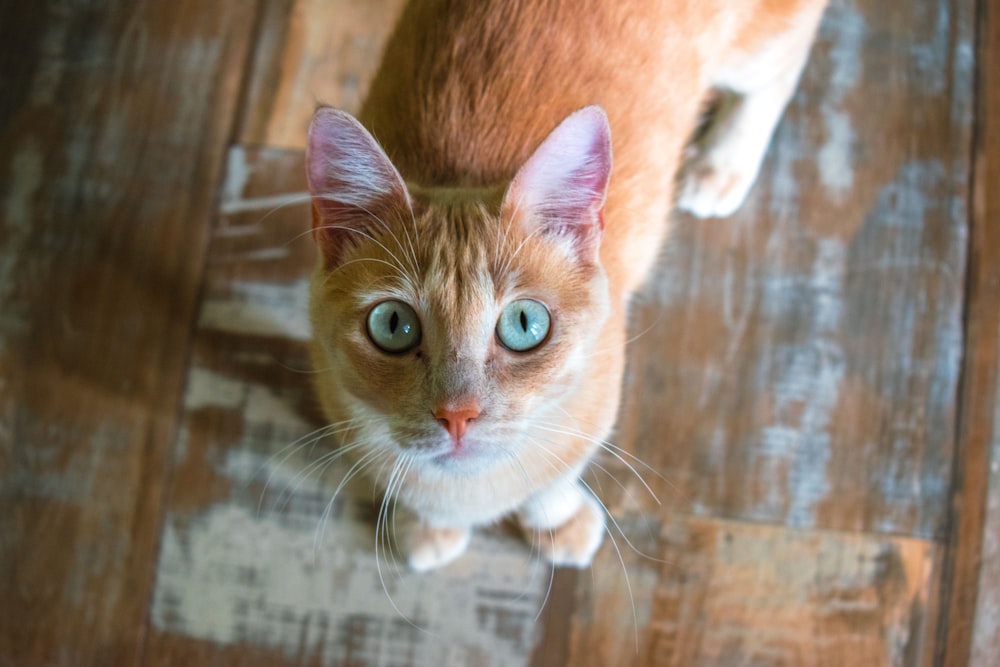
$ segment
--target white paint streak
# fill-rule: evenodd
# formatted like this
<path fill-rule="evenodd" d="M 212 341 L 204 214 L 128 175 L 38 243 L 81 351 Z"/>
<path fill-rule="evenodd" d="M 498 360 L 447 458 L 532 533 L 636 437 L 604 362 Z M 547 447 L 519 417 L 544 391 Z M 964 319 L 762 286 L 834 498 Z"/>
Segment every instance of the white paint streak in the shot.
<path fill-rule="evenodd" d="M 955 182 L 955 175 L 938 160 L 915 160 L 902 165 L 893 181 L 882 188 L 866 220 L 867 233 L 883 235 L 892 243 L 857 268 L 864 270 L 872 267 L 895 271 L 882 279 L 893 279 L 902 286 L 890 292 L 885 304 L 886 342 L 880 355 L 880 372 L 869 370 L 868 379 L 898 409 L 883 437 L 892 446 L 878 477 L 879 490 L 893 511 L 876 520 L 875 529 L 886 531 L 898 530 L 900 525 L 925 514 L 921 509 L 927 498 L 947 498 L 947 478 L 936 464 L 914 462 L 919 444 L 953 436 L 945 426 L 953 409 L 962 356 L 961 267 L 965 265 L 966 227 L 960 224 L 950 225 L 945 240 L 933 247 L 927 245 L 927 227 L 948 219 L 961 220 L 962 216 L 951 216 L 965 195 L 963 182 Z M 899 386 L 927 387 L 927 392 L 899 394 Z M 866 246 L 859 244 L 854 247 L 863 258 Z M 923 531 L 934 531 L 928 518 Z M 928 340 L 924 326 L 934 334 Z M 940 279 L 930 280 L 935 273 L 942 274 Z"/>
<path fill-rule="evenodd" d="M 287 431 L 305 433 L 310 429 L 309 423 L 296 411 L 288 400 L 276 394 L 269 388 L 257 385 L 248 385 L 248 392 L 245 413 L 246 419 L 252 422 L 263 423 Z"/>
<path fill-rule="evenodd" d="M 234 409 L 238 408 L 244 403 L 246 395 L 246 385 L 239 381 L 227 377 L 210 370 L 198 367 L 193 367 L 189 376 L 184 398 L 184 407 L 188 410 L 196 410 L 211 407 Z"/>
<path fill-rule="evenodd" d="M 442 572 L 414 575 L 382 561 L 383 574 L 392 602 L 383 590 L 372 550 L 374 539 L 369 526 L 355 517 L 336 517 L 326 525 L 326 539 L 320 552 L 314 552 L 315 518 L 259 516 L 252 510 L 229 504 L 218 504 L 186 520 L 167 518 L 152 609 L 152 622 L 158 629 L 225 644 L 252 642 L 283 651 L 288 656 L 308 656 L 326 664 L 340 664 L 348 655 L 367 665 L 412 664 L 443 664 L 456 653 L 490 655 L 490 665 L 526 665 L 533 643 L 534 617 L 547 581 L 545 569 L 526 566 L 527 554 L 512 544 L 513 539 L 490 534 L 477 536 L 470 549 L 473 553 Z M 407 617 L 426 629 L 425 633 L 414 628 L 393 608 L 393 603 Z"/>
<path fill-rule="evenodd" d="M 830 194 L 839 197 L 849 192 L 854 182 L 852 147 L 855 140 L 855 133 L 848 113 L 822 108 L 821 113 L 825 126 L 826 137 L 817 154 L 817 160 L 821 182 Z"/>
<path fill-rule="evenodd" d="M 205 300 L 198 324 L 204 328 L 241 334 L 279 337 L 297 340 L 308 340 L 311 336 L 311 326 L 308 316 L 308 279 L 302 279 L 289 284 L 277 284 L 257 282 L 235 281 L 231 284 L 231 294 L 227 297 L 211 297 Z"/>
<path fill-rule="evenodd" d="M 831 442 L 828 430 L 838 399 L 845 370 L 844 353 L 837 340 L 837 333 L 842 319 L 846 250 L 840 241 L 822 238 L 816 245 L 816 254 L 810 274 L 804 280 L 799 276 L 785 276 L 769 285 L 765 301 L 780 310 L 807 303 L 811 309 L 807 320 L 800 325 L 804 342 L 777 346 L 778 375 L 773 386 L 775 423 L 762 429 L 759 451 L 764 469 L 762 476 L 771 482 L 770 491 L 759 511 L 764 515 L 773 516 L 776 509 L 787 505 L 787 520 L 791 525 L 811 527 L 816 525 L 816 506 L 830 490 L 827 474 Z M 787 482 L 783 490 L 776 482 L 782 478 Z"/>
<path fill-rule="evenodd" d="M 857 83 L 862 69 L 862 52 L 868 28 L 864 18 L 849 2 L 829 10 L 828 19 L 824 25 L 828 34 L 823 38 L 831 40 L 830 58 L 832 69 L 826 88 L 826 94 L 820 106 L 820 115 L 824 123 L 825 139 L 817 154 L 820 181 L 831 195 L 838 198 L 848 193 L 854 182 L 852 149 L 856 136 L 851 120 L 851 115 L 843 110 L 846 97 Z"/>
<path fill-rule="evenodd" d="M 226 177 L 223 185 L 221 206 L 223 210 L 231 202 L 239 200 L 242 196 L 253 170 L 246 158 L 246 152 L 243 146 L 237 145 L 231 148 L 227 157 Z"/>

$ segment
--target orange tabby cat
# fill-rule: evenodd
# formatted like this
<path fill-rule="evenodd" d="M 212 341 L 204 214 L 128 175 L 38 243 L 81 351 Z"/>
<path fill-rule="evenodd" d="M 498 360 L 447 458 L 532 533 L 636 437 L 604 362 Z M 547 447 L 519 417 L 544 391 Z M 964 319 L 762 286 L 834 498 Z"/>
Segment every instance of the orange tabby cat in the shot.
<path fill-rule="evenodd" d="M 412 568 L 423 571 L 446 564 L 465 550 L 472 528 L 514 513 L 528 535 L 554 564 L 589 565 L 605 530 L 603 512 L 577 478 L 613 426 L 619 399 L 628 301 L 649 271 L 667 231 L 679 161 L 710 88 L 726 88 L 742 96 L 689 169 L 677 197 L 680 206 L 700 216 L 726 215 L 738 207 L 752 185 L 774 128 L 796 84 L 825 2 L 820 0 L 415 0 L 404 11 L 358 121 L 342 111 L 320 107 L 311 125 L 307 166 L 319 260 L 312 282 L 313 353 L 322 403 L 331 421 L 342 423 L 358 466 L 373 470 L 386 495 L 411 512 L 403 547 Z"/>

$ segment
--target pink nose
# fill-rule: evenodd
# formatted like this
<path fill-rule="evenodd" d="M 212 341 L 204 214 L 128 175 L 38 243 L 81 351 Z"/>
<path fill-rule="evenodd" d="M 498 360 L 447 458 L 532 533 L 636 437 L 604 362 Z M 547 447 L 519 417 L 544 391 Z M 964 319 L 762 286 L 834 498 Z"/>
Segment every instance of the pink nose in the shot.
<path fill-rule="evenodd" d="M 434 415 L 439 423 L 448 431 L 454 441 L 458 441 L 463 437 L 467 430 L 470 422 L 479 416 L 480 412 L 478 406 L 472 405 L 464 405 L 455 409 L 447 408 L 440 408 L 434 411 Z"/>

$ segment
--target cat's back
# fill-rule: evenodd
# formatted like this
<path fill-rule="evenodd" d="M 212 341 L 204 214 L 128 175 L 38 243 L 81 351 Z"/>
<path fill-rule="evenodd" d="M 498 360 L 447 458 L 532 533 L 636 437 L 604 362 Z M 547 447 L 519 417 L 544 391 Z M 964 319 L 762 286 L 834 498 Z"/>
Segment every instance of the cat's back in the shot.
<path fill-rule="evenodd" d="M 406 178 L 428 185 L 491 185 L 509 179 L 536 146 L 569 112 L 592 103 L 605 108 L 612 126 L 616 157 L 622 158 L 646 145 L 668 143 L 661 150 L 677 151 L 673 136 L 686 133 L 699 108 L 706 84 L 705 70 L 782 28 L 814 0 L 413 0 L 406 8 L 390 40 L 361 117 L 397 163 Z"/>
<path fill-rule="evenodd" d="M 413 0 L 404 12 L 389 43 L 360 118 L 383 145 L 406 180 L 424 186 L 491 186 L 506 183 L 548 134 L 571 112 L 593 103 L 605 108 L 611 128 L 613 169 L 604 210 L 606 230 L 600 253 L 614 292 L 628 294 L 642 282 L 663 243 L 673 202 L 674 181 L 685 146 L 699 118 L 707 89 L 720 82 L 719 72 L 739 79 L 746 55 L 799 30 L 809 40 L 825 0 L 463 0 Z"/>

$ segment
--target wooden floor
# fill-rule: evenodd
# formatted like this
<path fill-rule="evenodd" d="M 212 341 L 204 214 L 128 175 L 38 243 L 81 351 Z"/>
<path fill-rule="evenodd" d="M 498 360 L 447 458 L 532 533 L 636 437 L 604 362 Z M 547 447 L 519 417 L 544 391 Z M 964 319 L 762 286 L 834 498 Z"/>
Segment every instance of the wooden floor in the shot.
<path fill-rule="evenodd" d="M 0 2 L 0 665 L 308 665 L 379 666 L 1000 665 L 1000 8 L 990 0 L 833 0 L 800 90 L 782 123 L 751 201 L 731 220 L 698 221 L 680 215 L 658 272 L 636 306 L 623 409 L 614 440 L 656 470 L 638 469 L 661 505 L 620 461 L 602 458 L 587 479 L 615 517 L 615 527 L 589 571 L 548 570 L 505 525 L 478 534 L 467 557 L 441 573 L 411 576 L 375 550 L 371 489 L 360 480 L 327 505 L 346 469 L 321 464 L 330 442 L 285 449 L 321 425 L 307 362 L 306 276 L 312 262 L 302 166 L 306 124 L 316 99 L 356 110 L 402 0 L 156 0 Z"/>

